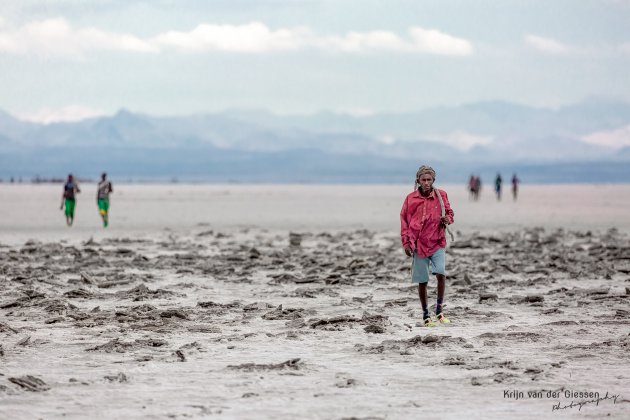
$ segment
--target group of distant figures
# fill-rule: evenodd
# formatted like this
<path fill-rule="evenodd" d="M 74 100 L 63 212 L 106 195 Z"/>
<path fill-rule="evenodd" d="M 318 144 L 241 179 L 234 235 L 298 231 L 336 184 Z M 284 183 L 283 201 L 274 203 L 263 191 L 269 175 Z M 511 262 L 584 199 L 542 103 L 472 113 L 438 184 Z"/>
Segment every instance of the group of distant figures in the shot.
<path fill-rule="evenodd" d="M 76 194 L 81 192 L 77 182 L 72 174 L 69 174 L 64 187 L 60 209 L 65 210 L 66 222 L 68 226 L 72 226 L 74 218 L 76 203 Z M 109 223 L 109 195 L 114 191 L 111 183 L 107 178 L 107 174 L 103 173 L 97 187 L 97 204 L 104 227 L 107 227 Z"/>
<path fill-rule="evenodd" d="M 469 196 L 472 200 L 476 201 L 479 199 L 482 186 L 481 177 L 473 174 L 470 177 L 468 185 L 469 192 Z M 497 200 L 500 201 L 502 197 L 502 189 L 503 179 L 498 172 L 494 181 L 495 192 Z M 520 181 L 516 174 L 513 174 L 511 181 L 512 185 L 512 192 L 513 200 L 516 201 L 518 196 L 518 188 Z"/>

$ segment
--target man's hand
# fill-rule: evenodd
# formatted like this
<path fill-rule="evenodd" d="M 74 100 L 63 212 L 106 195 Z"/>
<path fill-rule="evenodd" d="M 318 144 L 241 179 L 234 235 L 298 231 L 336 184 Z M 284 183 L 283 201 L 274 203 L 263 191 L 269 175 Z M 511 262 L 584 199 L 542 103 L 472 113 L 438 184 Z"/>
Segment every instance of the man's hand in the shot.
<path fill-rule="evenodd" d="M 410 248 L 406 247 L 404 248 L 405 254 L 409 257 L 411 257 L 413 254 L 413 250 Z"/>
<path fill-rule="evenodd" d="M 449 220 L 447 216 L 442 216 L 441 219 L 441 223 L 445 226 L 449 225 L 450 224 Z"/>

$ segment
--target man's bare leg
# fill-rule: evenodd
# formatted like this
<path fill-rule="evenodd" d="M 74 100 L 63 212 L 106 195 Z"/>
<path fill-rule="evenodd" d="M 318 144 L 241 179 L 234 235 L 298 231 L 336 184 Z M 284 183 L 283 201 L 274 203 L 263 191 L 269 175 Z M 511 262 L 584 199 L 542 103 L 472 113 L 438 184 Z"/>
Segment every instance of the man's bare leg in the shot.
<path fill-rule="evenodd" d="M 419 283 L 418 286 L 418 290 L 420 302 L 423 310 L 423 319 L 425 319 L 429 317 L 428 307 L 427 300 L 427 283 Z"/>
<path fill-rule="evenodd" d="M 444 299 L 445 289 L 445 280 L 446 280 L 445 276 L 441 274 L 436 274 L 437 280 L 437 300 L 439 307 L 440 308 L 436 308 L 436 313 L 442 312 L 441 311 L 441 307 Z"/>
<path fill-rule="evenodd" d="M 436 316 L 439 322 L 446 324 L 450 323 L 450 320 L 444 316 L 443 311 L 443 304 L 444 300 L 445 288 L 446 277 L 441 274 L 437 274 L 438 290 L 438 294 L 436 306 Z"/>

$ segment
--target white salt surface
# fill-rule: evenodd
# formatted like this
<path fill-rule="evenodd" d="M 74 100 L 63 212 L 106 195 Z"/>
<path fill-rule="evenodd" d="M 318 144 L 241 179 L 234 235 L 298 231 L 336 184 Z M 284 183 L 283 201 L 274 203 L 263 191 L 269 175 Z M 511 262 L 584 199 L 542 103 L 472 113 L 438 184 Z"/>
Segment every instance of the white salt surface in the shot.
<path fill-rule="evenodd" d="M 454 322 L 431 329 L 418 326 L 421 316 L 416 289 L 409 284 L 409 262 L 399 247 L 399 210 L 409 186 L 114 185 L 110 228 L 102 229 L 96 207 L 94 185 L 84 184 L 78 200 L 75 226 L 67 228 L 60 207 L 61 185 L 0 185 L 0 419 L 67 418 L 383 419 L 628 418 L 630 403 L 630 368 L 626 360 L 630 343 L 630 239 L 630 186 L 524 186 L 516 203 L 507 193 L 500 203 L 488 189 L 478 203 L 470 201 L 463 186 L 445 186 L 456 214 L 457 241 L 448 248 L 447 313 Z M 553 405 L 589 399 L 564 397 L 564 390 L 610 393 L 619 398 L 553 411 Z M 303 233 L 300 246 L 290 246 L 288 231 Z M 429 303 L 435 303 L 434 279 L 429 285 Z M 527 392 L 541 392 L 544 398 L 530 398 Z M 560 398 L 547 398 L 548 391 L 562 393 Z M 504 392 L 525 393 L 518 400 Z"/>
<path fill-rule="evenodd" d="M 167 229 L 179 232 L 202 224 L 218 230 L 248 227 L 285 231 L 289 230 L 306 231 L 367 229 L 395 233 L 399 228 L 399 213 L 404 198 L 411 190 L 409 186 L 401 185 L 344 186 L 296 185 L 114 185 L 115 191 L 111 197 L 110 226 L 106 232 L 102 229 L 96 204 L 94 184 L 81 185 L 82 193 L 78 195 L 75 225 L 70 229 L 66 227 L 63 212 L 59 210 L 62 186 L 58 185 L 20 185 L 0 184 L 0 243 L 22 243 L 29 238 L 50 240 L 95 238 L 136 234 L 150 234 Z M 526 227 L 541 226 L 549 229 L 586 230 L 604 230 L 614 227 L 624 232 L 630 232 L 630 185 L 560 185 L 522 186 L 517 202 L 512 200 L 510 191 L 505 191 L 503 200 L 498 202 L 490 189 L 486 188 L 477 202 L 471 201 L 464 186 L 449 185 L 440 187 L 447 191 L 456 216 L 455 228 L 463 231 L 512 230 Z"/>

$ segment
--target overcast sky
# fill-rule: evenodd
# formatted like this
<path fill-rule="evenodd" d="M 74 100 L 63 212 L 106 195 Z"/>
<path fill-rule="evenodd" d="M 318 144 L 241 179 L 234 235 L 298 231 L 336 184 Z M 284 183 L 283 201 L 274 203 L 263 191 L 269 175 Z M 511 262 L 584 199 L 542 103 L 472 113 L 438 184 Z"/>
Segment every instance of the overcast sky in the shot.
<path fill-rule="evenodd" d="M 1 0 L 0 5 L 0 109 L 22 117 L 46 121 L 112 113 L 121 108 L 157 115 L 175 115 L 214 112 L 232 108 L 265 109 L 280 113 L 309 113 L 325 110 L 362 114 L 384 111 L 408 111 L 487 100 L 502 100 L 543 107 L 557 107 L 597 95 L 630 101 L 630 0 L 152 0 L 39 0 Z"/>

